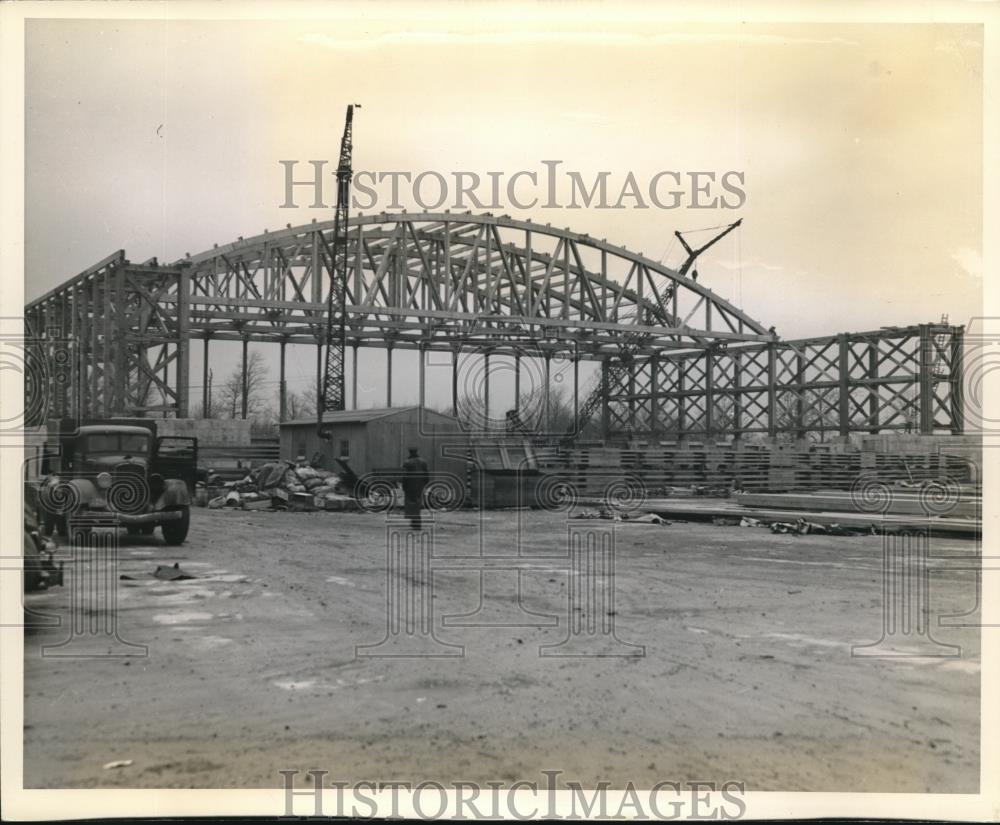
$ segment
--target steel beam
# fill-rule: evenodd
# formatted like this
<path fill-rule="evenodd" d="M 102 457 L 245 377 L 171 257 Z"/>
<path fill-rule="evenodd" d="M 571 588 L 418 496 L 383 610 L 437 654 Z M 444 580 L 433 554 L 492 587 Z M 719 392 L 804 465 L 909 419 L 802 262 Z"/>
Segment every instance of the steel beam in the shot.
<path fill-rule="evenodd" d="M 209 392 L 209 380 L 210 370 L 209 365 L 210 361 L 209 357 L 210 341 L 210 337 L 205 337 L 203 341 L 203 359 L 202 382 L 202 418 L 211 418 L 211 404 Z M 282 373 L 284 368 L 284 343 L 282 343 L 281 355 Z"/>

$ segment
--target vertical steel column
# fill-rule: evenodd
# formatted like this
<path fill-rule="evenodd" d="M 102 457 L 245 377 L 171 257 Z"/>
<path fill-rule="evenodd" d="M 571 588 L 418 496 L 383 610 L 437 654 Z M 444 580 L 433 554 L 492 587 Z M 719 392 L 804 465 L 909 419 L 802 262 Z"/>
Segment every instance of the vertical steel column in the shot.
<path fill-rule="evenodd" d="M 211 418 L 211 403 L 209 393 L 209 357 L 210 335 L 206 333 L 203 342 L 202 398 L 202 418 Z"/>
<path fill-rule="evenodd" d="M 150 383 L 147 373 L 143 369 L 149 370 L 148 349 L 148 345 L 145 341 L 141 341 L 137 346 L 135 357 L 136 361 L 136 386 L 133 393 L 137 407 L 144 407 L 148 405 L 148 391 Z"/>
<path fill-rule="evenodd" d="M 521 394 L 520 389 L 520 375 L 521 355 L 519 351 L 514 354 L 514 407 L 515 411 L 519 411 L 520 407 L 520 398 Z"/>
<path fill-rule="evenodd" d="M 878 381 L 878 354 L 879 338 L 875 337 L 868 340 L 868 356 L 867 375 L 869 391 L 868 406 L 868 429 L 871 434 L 877 434 L 879 430 L 879 402 L 881 385 Z M 911 412 L 907 409 L 907 421 Z"/>
<path fill-rule="evenodd" d="M 178 341 L 177 345 L 175 374 L 176 388 L 176 409 L 175 414 L 177 418 L 187 418 L 189 413 L 190 351 L 190 336 L 191 332 L 190 313 L 190 273 L 187 267 L 182 267 L 178 274 L 178 302 L 177 307 Z"/>
<path fill-rule="evenodd" d="M 933 404 L 933 383 L 932 370 L 933 366 L 932 347 L 933 342 L 929 325 L 923 324 L 919 326 L 919 352 L 918 356 L 919 368 L 919 399 L 920 420 L 919 425 L 921 434 L 932 434 L 934 427 Z"/>
<path fill-rule="evenodd" d="M 324 376 L 325 351 L 323 345 L 323 338 L 317 335 L 316 362 L 317 410 L 317 420 L 322 423 L 322 416 L 325 411 L 324 406 L 326 401 L 325 397 Z"/>
<path fill-rule="evenodd" d="M 390 342 L 386 349 L 387 356 L 386 359 L 386 406 L 392 408 L 392 376 L 393 354 L 393 348 Z"/>
<path fill-rule="evenodd" d="M 84 357 L 84 350 L 86 331 L 85 323 L 86 301 L 86 295 L 80 285 L 75 285 L 73 292 L 73 305 L 76 316 L 74 320 L 73 345 L 74 368 L 73 406 L 72 414 L 82 418 L 85 414 L 86 364 Z"/>
<path fill-rule="evenodd" d="M 114 271 L 115 287 L 114 308 L 105 305 L 104 311 L 107 316 L 114 316 L 115 321 L 114 326 L 115 333 L 114 352 L 112 359 L 114 366 L 111 372 L 111 386 L 104 390 L 110 394 L 111 413 L 125 414 L 126 357 L 128 353 L 128 346 L 125 342 L 125 337 L 128 326 L 128 314 L 125 309 L 125 271 L 117 267 Z M 108 332 L 112 331 L 109 324 Z"/>
<path fill-rule="evenodd" d="M 636 426 L 635 418 L 636 392 L 636 386 L 635 375 L 637 367 L 637 362 L 634 358 L 626 365 L 627 373 L 628 413 L 628 429 L 630 437 L 635 434 Z"/>
<path fill-rule="evenodd" d="M 101 408 L 103 417 L 110 417 L 113 410 L 113 386 L 111 342 L 111 323 L 114 313 L 119 307 L 111 308 L 110 303 L 114 294 L 112 287 L 112 280 L 119 267 L 111 267 L 105 271 L 103 278 L 104 282 L 104 305 L 101 312 L 102 324 L 102 371 Z"/>
<path fill-rule="evenodd" d="M 241 419 L 246 420 L 248 416 L 248 396 L 249 392 L 248 381 L 248 339 L 245 335 L 242 339 L 241 381 Z"/>
<path fill-rule="evenodd" d="M 711 347 L 704 349 L 705 364 L 704 369 L 705 393 L 704 392 L 705 415 L 705 438 L 706 442 L 710 442 L 713 436 L 714 422 L 714 401 L 715 397 L 714 388 L 714 356 Z"/>
<path fill-rule="evenodd" d="M 99 276 L 95 273 L 91 278 L 90 319 L 89 317 L 90 335 L 89 362 L 90 368 L 89 416 L 96 417 L 101 416 L 100 377 L 101 369 L 98 356 L 99 330 L 98 312 L 99 300 Z"/>
<path fill-rule="evenodd" d="M 733 435 L 734 441 L 741 442 L 743 435 L 743 394 L 742 353 L 738 351 L 730 356 L 733 364 L 733 393 L 732 397 L 733 429 Z"/>
<path fill-rule="evenodd" d="M 561 316 L 564 320 L 569 318 L 569 307 L 571 300 L 570 271 L 570 242 L 567 238 L 563 244 L 563 288 L 562 309 Z M 582 272 L 580 277 L 585 277 Z"/>
<path fill-rule="evenodd" d="M 320 263 L 320 246 L 322 242 L 322 233 L 318 230 L 313 230 L 310 235 L 310 263 L 309 272 L 311 280 L 312 303 L 320 303 L 324 302 L 324 297 L 322 288 L 324 279 L 322 275 L 322 269 Z"/>
<path fill-rule="evenodd" d="M 96 369 L 92 353 L 93 341 L 93 323 L 91 315 L 93 292 L 92 286 L 85 281 L 78 285 L 78 307 L 80 313 L 78 339 L 76 343 L 78 352 L 79 392 L 78 411 L 83 418 L 91 415 L 90 408 L 94 402 L 94 397 L 92 389 L 92 373 Z"/>
<path fill-rule="evenodd" d="M 69 342 L 72 359 L 70 366 L 70 381 L 69 394 L 70 414 L 75 417 L 82 416 L 82 406 L 80 394 L 82 383 L 81 378 L 82 356 L 80 344 L 81 334 L 81 319 L 80 292 L 78 287 L 74 286 L 71 291 L 70 316 L 70 338 Z"/>
<path fill-rule="evenodd" d="M 165 407 L 167 399 L 166 394 L 166 388 L 169 387 L 169 345 L 164 343 L 161 348 L 163 359 L 161 383 L 162 381 L 161 398 L 163 402 L 161 406 Z M 165 410 L 161 410 L 161 417 L 165 417 Z"/>
<path fill-rule="evenodd" d="M 35 348 L 47 369 L 51 370 L 54 363 L 54 336 L 50 335 L 51 330 L 49 317 L 52 297 L 41 304 L 38 314 L 38 321 L 30 331 L 33 339 L 30 343 Z M 57 400 L 54 396 L 52 386 L 54 382 L 49 381 L 49 386 L 40 386 L 35 390 L 41 396 L 46 398 L 46 414 L 53 414 L 56 410 Z M 29 334 L 27 327 L 24 334 Z"/>
<path fill-rule="evenodd" d="M 317 427 L 321 426 L 326 403 L 323 367 L 325 360 L 325 353 L 323 332 L 315 331 L 316 343 L 316 358 L 315 389 L 316 405 Z"/>
<path fill-rule="evenodd" d="M 806 367 L 804 350 L 800 348 L 797 353 L 796 358 L 796 380 L 797 384 L 796 405 L 796 439 L 806 439 L 805 414 L 805 371 Z"/>
<path fill-rule="evenodd" d="M 648 363 L 650 374 L 650 412 L 649 427 L 651 438 L 656 438 L 660 428 L 659 424 L 660 412 L 659 382 L 660 366 L 659 354 L 655 353 L 649 358 Z"/>
<path fill-rule="evenodd" d="M 580 360 L 579 349 L 579 345 L 575 341 L 574 345 L 573 366 L 573 423 L 574 431 L 579 438 L 580 432 L 579 407 L 579 364 Z"/>
<path fill-rule="evenodd" d="M 458 365 L 460 346 L 452 346 L 452 370 L 451 383 L 452 405 L 452 412 L 454 417 L 458 418 Z"/>
<path fill-rule="evenodd" d="M 605 356 L 601 363 L 601 431 L 603 440 L 608 440 L 610 432 L 610 407 L 609 403 L 610 383 L 609 379 L 610 367 L 609 357 Z"/>
<path fill-rule="evenodd" d="M 491 355 L 490 350 L 486 350 L 484 357 L 484 409 L 483 413 L 484 417 L 483 423 L 485 429 L 491 429 L 490 404 L 490 365 Z"/>
<path fill-rule="evenodd" d="M 848 438 L 850 431 L 850 393 L 849 370 L 849 343 L 847 335 L 842 334 L 838 336 L 839 351 L 838 358 L 838 372 L 839 394 L 838 404 L 839 434 L 842 438 Z"/>
<path fill-rule="evenodd" d="M 352 345 L 352 409 L 357 410 L 358 406 L 358 343 Z"/>
<path fill-rule="evenodd" d="M 551 432 L 550 412 L 551 372 L 551 351 L 546 351 L 544 359 L 544 382 L 545 390 L 543 396 L 543 414 L 544 430 L 547 434 Z"/>
<path fill-rule="evenodd" d="M 424 344 L 422 341 L 418 346 L 418 356 L 419 360 L 418 371 L 418 381 L 419 385 L 418 392 L 418 404 L 422 409 L 425 405 L 425 349 Z"/>
<path fill-rule="evenodd" d="M 59 314 L 60 338 L 59 346 L 63 351 L 63 356 L 65 360 L 61 369 L 63 379 L 57 381 L 57 407 L 60 412 L 60 416 L 67 416 L 71 410 L 70 401 L 70 392 L 73 386 L 72 375 L 73 363 L 70 357 L 73 338 L 71 330 L 72 324 L 72 290 L 64 290 L 60 298 L 60 310 Z"/>
<path fill-rule="evenodd" d="M 768 359 L 767 374 L 768 374 L 767 381 L 768 389 L 767 393 L 768 423 L 768 436 L 773 439 L 777 433 L 777 396 L 775 383 L 776 379 L 776 343 L 772 341 L 767 344 Z"/>
<path fill-rule="evenodd" d="M 950 402 L 951 416 L 951 428 L 953 434 L 960 434 L 965 432 L 964 386 L 964 327 L 952 328 L 951 339 Z"/>
<path fill-rule="evenodd" d="M 677 399 L 677 415 L 676 436 L 678 441 L 684 440 L 686 432 L 687 403 L 686 390 L 686 375 L 685 358 L 681 357 L 676 359 L 677 369 L 677 379 L 676 383 Z"/>
<path fill-rule="evenodd" d="M 285 421 L 287 414 L 287 395 L 286 372 L 286 350 L 287 340 L 283 337 L 279 344 L 279 421 Z"/>

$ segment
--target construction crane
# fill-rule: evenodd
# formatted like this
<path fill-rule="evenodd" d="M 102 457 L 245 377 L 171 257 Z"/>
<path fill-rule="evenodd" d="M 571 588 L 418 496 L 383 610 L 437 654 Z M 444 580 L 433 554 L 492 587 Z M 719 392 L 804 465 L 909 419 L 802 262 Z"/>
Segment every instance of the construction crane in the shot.
<path fill-rule="evenodd" d="M 691 247 L 684 238 L 680 231 L 675 231 L 675 235 L 687 253 L 688 256 L 679 269 L 677 273 L 685 277 L 693 266 L 698 257 L 708 249 L 741 225 L 743 219 L 740 219 L 729 225 L 720 233 L 714 236 L 706 243 L 696 249 Z M 693 280 L 697 281 L 697 270 L 692 273 Z"/>
<path fill-rule="evenodd" d="M 577 419 L 572 425 L 567 437 L 577 434 L 585 427 L 602 403 L 606 392 L 627 377 L 627 371 L 639 349 L 648 336 L 640 333 L 622 346 L 617 359 L 610 362 L 606 377 L 587 396 L 578 411 Z M 742 218 L 726 227 L 704 244 L 696 248 L 688 244 L 680 231 L 675 231 L 675 235 L 686 251 L 687 257 L 678 270 L 679 275 L 687 277 L 690 271 L 692 280 L 697 280 L 697 271 L 692 269 L 699 256 L 742 224 Z M 678 284 L 671 284 L 660 296 L 660 308 L 664 313 L 668 312 L 667 301 L 672 298 Z"/>
<path fill-rule="evenodd" d="M 348 257 L 347 242 L 350 189 L 352 177 L 352 135 L 353 111 L 361 105 L 353 104 L 347 106 L 345 123 L 337 171 L 337 197 L 332 244 L 326 248 L 330 259 L 330 279 L 327 310 L 327 321 L 325 338 L 326 354 L 323 380 L 317 398 L 317 432 L 320 437 L 326 439 L 330 437 L 329 430 L 323 426 L 324 413 L 345 410 L 346 301 Z"/>

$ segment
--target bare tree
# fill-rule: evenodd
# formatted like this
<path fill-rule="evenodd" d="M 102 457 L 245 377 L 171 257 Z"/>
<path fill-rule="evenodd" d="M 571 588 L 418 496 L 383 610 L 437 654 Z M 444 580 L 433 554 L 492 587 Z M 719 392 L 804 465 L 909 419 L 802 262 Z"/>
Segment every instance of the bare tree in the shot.
<path fill-rule="evenodd" d="M 252 417 L 251 424 L 251 435 L 255 437 L 259 437 L 263 436 L 274 437 L 278 436 L 278 416 L 277 411 L 274 406 L 268 405 L 261 405 L 257 409 Z"/>
<path fill-rule="evenodd" d="M 317 393 L 315 387 L 310 387 L 299 393 L 293 392 L 286 393 L 285 408 L 285 420 L 295 420 L 315 417 L 317 406 L 316 401 Z"/>
<path fill-rule="evenodd" d="M 219 400 L 219 407 L 231 418 L 254 418 L 262 409 L 264 402 L 264 387 L 268 373 L 268 368 L 260 352 L 256 351 L 248 354 L 246 369 L 246 379 L 244 383 L 242 363 L 238 363 L 222 385 Z"/>

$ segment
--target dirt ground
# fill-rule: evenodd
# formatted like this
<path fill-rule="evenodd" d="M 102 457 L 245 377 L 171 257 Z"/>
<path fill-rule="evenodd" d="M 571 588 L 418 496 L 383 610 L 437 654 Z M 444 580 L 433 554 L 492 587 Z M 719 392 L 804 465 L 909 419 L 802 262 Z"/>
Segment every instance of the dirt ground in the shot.
<path fill-rule="evenodd" d="M 145 658 L 74 658 L 40 654 L 69 636 L 71 587 L 26 597 L 28 608 L 61 616 L 63 627 L 29 630 L 25 647 L 25 787 L 280 787 L 280 770 L 327 769 L 332 780 L 540 781 L 542 770 L 562 770 L 564 780 L 648 787 L 659 781 L 745 781 L 747 790 L 975 792 L 979 784 L 979 634 L 973 629 L 933 628 L 936 640 L 963 647 L 959 658 L 856 658 L 850 645 L 876 641 L 882 633 L 881 538 L 772 535 L 768 530 L 703 524 L 616 525 L 615 609 L 616 633 L 622 642 L 645 646 L 644 657 L 539 656 L 539 647 L 565 638 L 572 575 L 566 569 L 567 518 L 564 514 L 528 511 L 456 512 L 436 516 L 433 570 L 435 632 L 443 643 L 464 645 L 464 655 L 440 658 L 356 657 L 355 646 L 378 643 L 386 634 L 386 524 L 384 515 L 195 510 L 188 543 L 171 549 L 157 537 L 121 539 L 118 588 L 117 627 L 123 641 L 149 646 Z M 441 616 L 473 613 L 479 600 L 479 575 L 474 567 L 447 569 L 444 556 L 508 552 L 521 544 L 521 611 L 516 598 L 517 572 L 489 574 L 487 608 L 503 618 L 556 616 L 557 627 L 441 626 Z M 960 613 L 976 605 L 974 574 L 932 561 L 931 596 L 933 611 Z M 157 565 L 178 563 L 199 578 L 167 583 L 149 576 Z M 933 552 L 974 553 L 973 541 L 934 539 Z M 608 522 L 573 522 L 574 526 L 608 528 Z M 115 760 L 132 760 L 128 767 L 103 768 Z M 94 620 L 93 604 L 79 614 Z M 88 572 L 67 567 L 67 578 Z"/>

